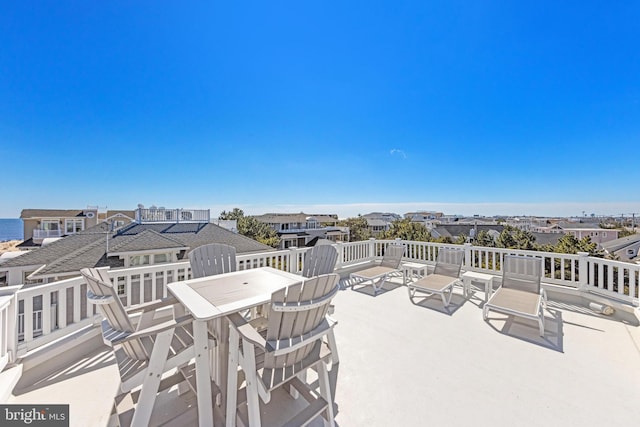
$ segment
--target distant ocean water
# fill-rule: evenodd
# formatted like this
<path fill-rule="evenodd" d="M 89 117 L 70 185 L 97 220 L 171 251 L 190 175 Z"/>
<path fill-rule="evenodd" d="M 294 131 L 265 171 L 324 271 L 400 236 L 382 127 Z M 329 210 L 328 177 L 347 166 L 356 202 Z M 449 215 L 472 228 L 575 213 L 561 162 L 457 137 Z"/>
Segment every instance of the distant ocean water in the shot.
<path fill-rule="evenodd" d="M 22 219 L 16 218 L 18 219 L 0 219 L 0 242 L 4 241 L 13 240 L 23 240 L 23 232 L 24 232 Z"/>

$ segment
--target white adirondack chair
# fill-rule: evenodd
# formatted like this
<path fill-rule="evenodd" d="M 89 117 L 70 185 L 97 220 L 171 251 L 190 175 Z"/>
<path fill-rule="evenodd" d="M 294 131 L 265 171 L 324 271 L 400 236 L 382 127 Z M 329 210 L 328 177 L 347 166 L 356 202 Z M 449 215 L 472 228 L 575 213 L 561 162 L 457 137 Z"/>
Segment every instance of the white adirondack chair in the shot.
<path fill-rule="evenodd" d="M 333 273 L 336 264 L 338 253 L 336 249 L 331 245 L 318 245 L 313 247 L 308 251 L 306 253 L 304 259 L 304 264 L 302 272 L 302 276 L 308 278 L 320 275 Z"/>
<path fill-rule="evenodd" d="M 400 265 L 405 249 L 404 245 L 389 244 L 386 248 L 380 264 L 357 272 L 351 273 L 350 278 L 359 280 L 362 283 L 370 282 L 374 289 L 374 293 L 377 294 L 381 289 L 388 275 L 396 272 L 400 272 Z"/>
<path fill-rule="evenodd" d="M 304 267 L 303 266 L 302 276 L 308 278 L 321 275 L 333 273 L 335 269 L 335 265 L 338 257 L 338 251 L 331 245 L 316 245 L 305 254 Z M 328 342 L 332 352 L 332 363 L 335 364 L 339 363 L 339 359 L 333 328 L 327 336 Z M 332 303 L 328 311 L 331 316 L 334 312 L 334 307 Z"/>
<path fill-rule="evenodd" d="M 193 278 L 199 278 L 219 274 L 236 271 L 237 267 L 236 262 L 236 251 L 235 247 L 224 244 L 214 243 L 201 246 L 194 249 L 190 252 L 188 256 L 190 263 L 192 275 Z"/>
<path fill-rule="evenodd" d="M 330 302 L 338 290 L 338 274 L 328 274 L 315 277 L 272 294 L 269 310 L 267 330 L 262 334 L 238 314 L 230 316 L 230 350 L 227 405 L 227 426 L 235 425 L 237 415 L 241 415 L 237 408 L 238 366 L 243 369 L 246 379 L 246 394 L 249 426 L 257 427 L 261 425 L 259 401 L 270 402 L 272 390 L 285 385 L 292 387 L 310 404 L 285 425 L 304 425 L 323 413 L 325 424 L 334 426 L 333 402 L 327 369 L 328 362 L 331 357 L 331 348 L 322 339 L 332 331 L 335 323 L 327 317 Z M 315 369 L 318 374 L 320 393 L 317 398 L 311 391 L 310 386 L 301 380 L 308 369 Z"/>
<path fill-rule="evenodd" d="M 97 306 L 105 318 L 102 324 L 103 342 L 113 348 L 120 375 L 120 392 L 125 394 L 142 385 L 140 393 L 132 393 L 132 397 L 138 396 L 137 401 L 131 422 L 131 426 L 148 426 L 151 416 L 157 393 L 171 386 L 186 381 L 195 393 L 195 380 L 192 367 L 188 364 L 195 356 L 192 329 L 192 317 L 184 315 L 184 310 L 176 299 L 170 298 L 153 303 L 140 305 L 129 310 L 125 309 L 106 271 L 92 268 L 85 268 L 80 271 L 88 286 L 87 293 L 88 302 Z M 154 318 L 157 309 L 173 306 L 174 316 L 169 320 L 159 323 Z M 133 320 L 131 314 L 142 313 L 136 325 Z M 162 375 L 175 368 L 179 368 L 175 374 L 167 376 Z"/>
<path fill-rule="evenodd" d="M 493 294 L 483 308 L 483 318 L 487 322 L 489 310 L 496 311 L 533 320 L 538 322 L 540 336 L 544 336 L 544 309 L 546 305 L 546 291 L 541 287 L 542 267 L 542 262 L 540 258 L 505 255 L 502 264 L 503 277 L 501 286 Z"/>

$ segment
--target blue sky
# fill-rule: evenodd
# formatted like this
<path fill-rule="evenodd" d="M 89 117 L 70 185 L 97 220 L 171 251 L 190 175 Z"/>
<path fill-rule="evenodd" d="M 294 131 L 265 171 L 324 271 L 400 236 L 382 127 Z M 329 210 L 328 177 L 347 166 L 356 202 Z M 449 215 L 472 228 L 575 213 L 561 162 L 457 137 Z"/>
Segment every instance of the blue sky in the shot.
<path fill-rule="evenodd" d="M 252 214 L 279 212 L 336 213 L 343 217 L 380 210 L 402 213 L 419 209 L 442 210 L 450 214 L 578 215 L 640 212 L 639 170 L 640 148 L 640 2 L 463 1 L 179 2 L 135 1 L 86 2 L 78 1 L 10 2 L 0 15 L 0 217 L 18 217 L 22 208 L 81 208 L 92 205 L 131 210 L 138 204 L 190 208 L 212 208 L 212 215 L 237 206 Z"/>

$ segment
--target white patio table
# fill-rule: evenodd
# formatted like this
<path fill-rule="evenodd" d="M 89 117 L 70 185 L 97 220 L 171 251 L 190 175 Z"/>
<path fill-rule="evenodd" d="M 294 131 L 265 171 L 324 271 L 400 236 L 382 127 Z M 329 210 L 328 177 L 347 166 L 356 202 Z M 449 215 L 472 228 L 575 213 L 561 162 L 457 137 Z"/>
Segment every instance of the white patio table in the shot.
<path fill-rule="evenodd" d="M 269 267 L 263 267 L 171 283 L 167 285 L 169 291 L 181 302 L 194 318 L 193 329 L 196 354 L 196 377 L 199 426 L 213 426 L 213 414 L 211 386 L 210 378 L 214 378 L 221 390 L 221 404 L 224 409 L 226 399 L 228 356 L 228 321 L 224 316 L 262 305 L 270 301 L 271 295 L 275 291 L 302 281 L 303 277 Z M 213 329 L 217 340 L 217 348 L 215 352 L 215 371 L 212 377 L 210 370 L 211 362 L 209 358 L 207 323 L 210 319 L 214 321 Z"/>

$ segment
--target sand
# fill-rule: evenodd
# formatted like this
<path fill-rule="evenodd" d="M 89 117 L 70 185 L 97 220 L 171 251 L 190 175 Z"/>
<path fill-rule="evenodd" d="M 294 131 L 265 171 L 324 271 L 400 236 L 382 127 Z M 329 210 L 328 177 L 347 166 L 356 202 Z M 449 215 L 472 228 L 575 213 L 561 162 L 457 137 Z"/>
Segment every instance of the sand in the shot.
<path fill-rule="evenodd" d="M 0 242 L 0 254 L 11 251 L 18 251 L 19 249 L 15 247 L 23 241 L 20 240 L 12 240 L 10 241 Z"/>

